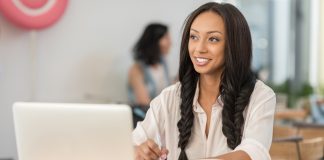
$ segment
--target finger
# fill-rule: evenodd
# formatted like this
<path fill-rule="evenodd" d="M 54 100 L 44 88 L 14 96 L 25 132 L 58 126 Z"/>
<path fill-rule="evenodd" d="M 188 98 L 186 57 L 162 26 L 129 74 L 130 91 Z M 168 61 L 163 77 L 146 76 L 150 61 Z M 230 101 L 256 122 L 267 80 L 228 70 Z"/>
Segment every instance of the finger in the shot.
<path fill-rule="evenodd" d="M 161 158 L 162 160 L 166 160 L 167 158 L 167 156 L 169 152 L 166 148 L 162 148 L 161 151 Z"/>
<path fill-rule="evenodd" d="M 141 147 L 138 152 L 139 152 L 139 156 L 140 158 L 138 159 L 143 160 L 151 160 L 150 156 L 147 154 L 145 152 Z"/>
<path fill-rule="evenodd" d="M 161 154 L 163 155 L 159 158 L 162 160 L 166 160 L 167 159 L 167 155 L 165 154 Z"/>
<path fill-rule="evenodd" d="M 141 147 L 137 146 L 135 148 L 135 160 L 143 160 L 143 158 L 141 156 L 140 152 L 140 148 Z"/>
<path fill-rule="evenodd" d="M 167 156 L 169 152 L 164 146 L 161 150 L 162 156 L 161 154 L 161 159 L 164 160 L 168 159 L 167 158 Z"/>
<path fill-rule="evenodd" d="M 164 147 L 162 148 L 161 149 L 161 153 L 164 154 L 168 155 L 169 151 Z"/>
<path fill-rule="evenodd" d="M 147 144 L 143 144 L 142 149 L 142 150 L 146 156 L 150 158 L 150 159 L 154 159 L 154 160 L 158 158 L 159 156 L 160 155 L 156 155 L 150 148 Z"/>
<path fill-rule="evenodd" d="M 149 146 L 149 147 L 158 157 L 162 154 L 160 149 L 159 146 L 152 140 L 150 139 L 146 141 L 148 146 Z"/>

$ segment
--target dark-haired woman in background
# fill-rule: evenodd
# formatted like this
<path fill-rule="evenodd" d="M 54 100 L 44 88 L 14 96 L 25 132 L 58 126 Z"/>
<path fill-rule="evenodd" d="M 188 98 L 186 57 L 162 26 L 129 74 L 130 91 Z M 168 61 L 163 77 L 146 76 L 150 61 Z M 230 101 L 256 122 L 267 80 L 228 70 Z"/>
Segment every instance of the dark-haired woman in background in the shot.
<path fill-rule="evenodd" d="M 170 78 L 168 72 L 168 68 L 165 62 L 164 58 L 168 53 L 171 45 L 171 41 L 167 26 L 162 24 L 154 23 L 148 25 L 145 29 L 142 35 L 136 44 L 134 48 L 134 55 L 135 63 L 131 67 L 129 71 L 128 78 L 129 100 L 132 106 L 133 106 L 134 116 L 135 117 L 134 122 L 136 125 L 136 121 L 143 120 L 145 116 L 147 110 L 149 106 L 150 101 L 155 97 L 165 88 L 170 84 Z"/>
<path fill-rule="evenodd" d="M 272 135 L 275 106 L 275 93 L 261 81 L 255 79 L 251 70 L 252 50 L 252 42 L 249 27 L 244 17 L 238 9 L 230 4 L 222 4 L 211 2 L 198 8 L 188 17 L 184 29 L 181 43 L 179 77 L 180 82 L 162 91 L 162 93 L 152 101 L 144 121 L 138 124 L 133 133 L 133 140 L 136 146 L 136 159 L 143 160 L 148 160 L 160 158 L 174 160 L 190 160 L 206 158 L 214 158 L 226 160 L 270 160 L 269 151 L 272 140 Z"/>

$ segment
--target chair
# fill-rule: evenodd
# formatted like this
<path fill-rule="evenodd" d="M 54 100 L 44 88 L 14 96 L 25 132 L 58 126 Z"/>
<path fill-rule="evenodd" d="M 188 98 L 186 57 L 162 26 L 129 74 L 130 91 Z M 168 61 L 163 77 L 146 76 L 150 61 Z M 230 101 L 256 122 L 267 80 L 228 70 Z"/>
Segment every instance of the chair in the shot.
<path fill-rule="evenodd" d="M 297 147 L 298 147 L 296 143 L 294 142 L 273 142 L 270 149 L 270 155 L 272 160 L 295 160 L 299 159 L 298 154 Z"/>
<path fill-rule="evenodd" d="M 301 155 L 301 159 L 304 160 L 318 160 L 322 158 L 323 158 L 324 154 L 323 150 L 324 140 L 324 139 L 320 137 L 316 137 L 318 138 L 306 139 L 299 143 L 300 147 Z"/>
<path fill-rule="evenodd" d="M 270 149 L 270 154 L 273 160 L 277 160 L 284 159 L 291 160 L 295 159 L 304 160 L 317 160 L 323 158 L 324 150 L 324 125 L 318 124 L 314 124 L 297 122 L 293 124 L 296 127 L 274 126 L 273 135 L 273 141 L 272 145 Z"/>
<path fill-rule="evenodd" d="M 324 138 L 324 128 L 320 129 L 321 128 L 300 128 L 298 131 L 298 135 L 300 135 L 304 137 L 306 139 L 320 137 Z"/>
<path fill-rule="evenodd" d="M 273 160 L 318 160 L 322 158 L 324 154 L 323 149 L 324 139 L 320 137 L 309 139 L 303 140 L 300 136 L 300 138 L 295 137 L 297 138 L 283 139 L 278 140 L 273 141 L 273 142 L 270 149 L 270 155 L 272 159 Z"/>
<path fill-rule="evenodd" d="M 302 141 L 303 137 L 297 136 L 297 128 L 282 126 L 275 125 L 273 131 L 273 142 L 270 149 L 270 155 L 272 159 L 273 160 L 295 160 L 300 159 L 301 155 L 300 154 L 300 149 L 298 143 L 298 142 Z"/>
<path fill-rule="evenodd" d="M 298 135 L 302 136 L 306 139 L 308 140 L 309 139 L 320 138 L 324 139 L 324 124 L 302 123 L 299 122 L 294 124 L 298 129 Z M 322 143 L 322 145 L 319 143 L 317 144 L 322 146 L 318 148 L 320 149 L 318 150 L 323 150 L 318 152 L 319 153 L 324 153 L 324 143 Z M 322 158 L 324 158 L 324 155 L 322 155 Z M 307 147 L 306 148 L 307 150 Z"/>

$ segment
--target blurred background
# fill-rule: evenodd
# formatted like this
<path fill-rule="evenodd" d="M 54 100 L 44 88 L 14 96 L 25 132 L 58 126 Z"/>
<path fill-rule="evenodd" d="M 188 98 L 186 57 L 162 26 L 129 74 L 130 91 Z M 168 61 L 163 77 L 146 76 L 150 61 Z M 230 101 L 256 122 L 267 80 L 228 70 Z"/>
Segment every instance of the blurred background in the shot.
<path fill-rule="evenodd" d="M 123 1 L 111 0 L 107 1 L 95 0 L 80 0 L 76 1 L 69 1 L 62 17 L 52 26 L 42 29 L 28 29 L 20 27 L 12 23 L 0 11 L 0 158 L 17 158 L 12 113 L 12 104 L 17 101 L 66 102 L 93 103 L 128 103 L 127 90 L 127 78 L 128 70 L 133 62 L 132 48 L 148 23 L 157 22 L 168 25 L 172 44 L 170 52 L 166 58 L 170 76 L 175 78 L 177 74 L 179 57 L 179 49 L 182 27 L 184 21 L 191 11 L 209 1 L 205 0 L 162 0 L 153 0 Z M 277 103 L 276 125 L 285 126 L 298 130 L 293 135 L 300 136 L 301 124 L 305 124 L 308 129 L 310 124 L 318 124 L 317 128 L 321 128 L 321 119 L 324 119 L 324 113 L 322 97 L 324 93 L 324 40 L 324 0 L 216 0 L 220 2 L 226 2 L 234 4 L 243 12 L 249 24 L 253 39 L 253 69 L 260 79 L 264 81 L 274 89 L 277 94 Z M 301 145 L 304 141 L 293 141 L 293 145 Z M 318 152 L 323 153 L 323 144 Z M 302 151 L 297 150 L 296 154 L 300 156 Z"/>

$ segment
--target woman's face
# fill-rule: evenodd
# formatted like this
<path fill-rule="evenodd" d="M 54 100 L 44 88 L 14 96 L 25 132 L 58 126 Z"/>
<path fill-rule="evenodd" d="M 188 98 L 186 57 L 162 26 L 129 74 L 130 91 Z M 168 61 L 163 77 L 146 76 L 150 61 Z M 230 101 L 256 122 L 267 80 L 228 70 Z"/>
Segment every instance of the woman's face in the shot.
<path fill-rule="evenodd" d="M 168 53 L 169 53 L 169 52 L 171 45 L 171 39 L 169 33 L 167 33 L 159 40 L 159 44 L 162 55 L 164 55 Z"/>
<path fill-rule="evenodd" d="M 191 26 L 190 31 L 189 41 L 188 48 L 191 60 L 193 64 L 196 71 L 201 74 L 218 74 L 222 72 L 224 64 L 224 55 L 226 35 L 225 34 L 225 26 L 222 17 L 215 13 L 210 11 L 202 13 L 196 17 Z"/>

